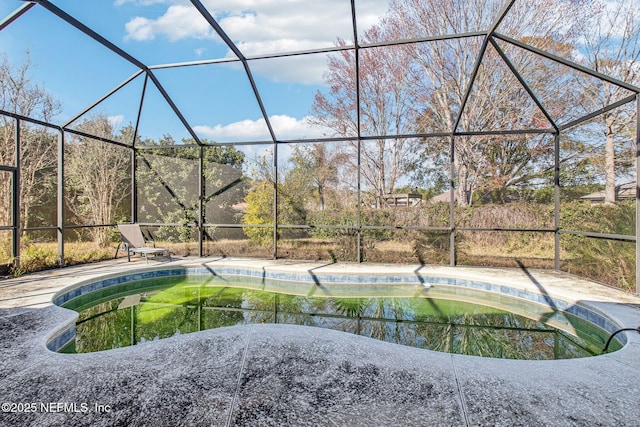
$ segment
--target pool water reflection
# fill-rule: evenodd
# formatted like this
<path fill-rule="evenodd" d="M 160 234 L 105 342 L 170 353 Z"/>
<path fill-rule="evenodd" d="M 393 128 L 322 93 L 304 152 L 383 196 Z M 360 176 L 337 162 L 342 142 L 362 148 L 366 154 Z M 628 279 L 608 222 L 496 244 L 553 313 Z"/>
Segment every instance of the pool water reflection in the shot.
<path fill-rule="evenodd" d="M 146 280 L 111 287 L 68 302 L 65 307 L 79 311 L 75 341 L 60 351 L 81 353 L 106 350 L 208 329 L 245 324 L 280 323 L 329 328 L 399 344 L 452 353 L 502 358 L 544 360 L 583 357 L 599 354 L 609 334 L 590 323 L 534 303 L 481 292 L 419 287 L 412 285 L 356 285 L 331 289 L 313 284 L 273 283 L 242 281 L 214 276 L 195 281 L 192 276 Z"/>

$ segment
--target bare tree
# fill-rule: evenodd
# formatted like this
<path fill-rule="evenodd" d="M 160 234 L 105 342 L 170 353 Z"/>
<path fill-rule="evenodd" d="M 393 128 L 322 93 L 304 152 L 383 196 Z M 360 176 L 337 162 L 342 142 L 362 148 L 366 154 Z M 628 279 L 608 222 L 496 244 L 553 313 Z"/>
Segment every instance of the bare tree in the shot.
<path fill-rule="evenodd" d="M 94 225 L 105 225 L 112 224 L 116 219 L 118 209 L 123 201 L 130 196 L 130 164 L 131 158 L 129 150 L 97 139 L 76 136 L 72 138 L 66 146 L 65 172 L 67 191 L 67 204 L 71 210 L 83 224 Z M 106 116 L 101 115 L 84 121 L 78 125 L 78 130 L 99 137 L 117 140 L 113 127 Z M 101 248 L 110 244 L 108 231 L 104 226 L 89 229 L 93 239 Z M 131 128 L 125 128 L 121 131 L 132 133 Z"/>
<path fill-rule="evenodd" d="M 590 21 L 590 25 L 585 28 L 584 38 L 585 64 L 597 71 L 619 79 L 627 83 L 640 85 L 640 66 L 638 62 L 640 58 L 640 14 L 637 0 L 621 0 L 616 2 L 598 2 L 600 7 Z M 631 104 L 600 115 L 600 126 L 605 137 L 604 158 L 605 192 L 605 204 L 612 204 L 616 203 L 616 154 L 625 141 L 629 140 L 627 131 L 635 121 L 635 105 Z M 586 88 L 592 95 L 588 98 L 593 108 L 602 108 L 631 94 L 628 90 L 613 84 L 604 83 Z"/>
<path fill-rule="evenodd" d="M 21 209 L 20 224 L 22 228 L 28 227 L 32 218 L 32 208 L 54 193 L 57 166 L 56 139 L 48 130 L 22 122 L 21 127 L 20 156 L 20 171 L 21 175 L 20 202 Z M 33 67 L 27 51 L 23 64 L 10 64 L 5 54 L 0 57 L 0 109 L 25 116 L 49 122 L 60 111 L 60 104 L 42 87 L 31 80 L 29 74 Z M 14 165 L 16 120 L 5 116 L 0 116 L 0 164 Z M 8 209 L 11 193 L 9 180 L 2 180 L 0 192 L 0 223 L 8 224 L 11 213 Z"/>
<path fill-rule="evenodd" d="M 410 132 L 417 116 L 414 106 L 414 93 L 411 89 L 411 58 L 406 55 L 403 49 L 396 46 L 387 46 L 359 50 L 359 88 L 356 87 L 355 52 L 350 49 L 330 58 L 325 80 L 330 87 L 329 94 L 317 93 L 313 107 L 313 111 L 318 123 L 332 130 L 336 136 L 351 137 L 358 135 L 357 104 L 359 100 L 361 135 L 374 138 L 360 146 L 355 142 L 345 142 L 344 158 L 348 160 L 354 177 L 357 172 L 359 158 L 364 187 L 378 200 L 386 193 L 392 193 L 403 175 L 408 171 L 411 149 L 416 140 L 386 137 Z M 374 26 L 364 34 L 361 43 L 373 43 L 385 40 L 390 36 L 384 32 L 390 29 L 380 26 Z M 345 41 L 339 41 L 339 45 L 344 45 Z M 358 88 L 360 96 L 357 100 Z"/>
<path fill-rule="evenodd" d="M 417 65 L 415 86 L 422 96 L 418 99 L 423 110 L 419 126 L 420 131 L 429 133 L 461 131 L 522 130 L 550 126 L 493 45 L 485 46 L 485 35 L 411 44 L 404 46 Z M 523 166 L 535 160 L 531 155 L 512 156 L 515 152 L 548 155 L 553 141 L 514 135 L 503 139 L 471 136 L 454 139 L 454 165 L 457 176 L 457 199 L 460 204 L 469 204 L 473 190 L 484 188 L 500 190 L 525 180 L 527 175 L 538 176 L 545 167 L 537 171 Z M 394 1 L 385 24 L 394 28 L 394 33 L 405 39 L 489 30 L 496 22 L 507 2 L 488 0 L 468 3 L 463 8 L 455 0 L 445 0 L 438 2 L 419 0 Z M 567 2 L 561 8 L 552 0 L 543 0 L 535 2 L 516 2 L 500 25 L 498 30 L 539 48 L 557 53 L 561 49 L 566 53 L 575 40 L 581 17 L 585 13 L 580 7 L 580 2 Z M 564 90 L 559 80 L 548 79 L 550 73 L 560 71 L 553 68 L 556 64 L 532 63 L 532 57 L 509 45 L 499 44 L 498 48 L 503 52 L 514 54 L 511 62 L 541 99 L 547 100 L 549 110 L 563 110 Z M 422 151 L 425 161 L 449 152 L 450 140 L 431 138 L 425 141 Z M 479 57 L 482 61 L 475 77 L 472 72 Z M 504 164 L 509 159 L 519 164 Z M 468 89 L 471 93 L 463 105 Z"/>
<path fill-rule="evenodd" d="M 307 147 L 295 146 L 291 160 L 295 167 L 288 173 L 296 176 L 293 178 L 298 181 L 302 181 L 306 182 L 310 189 L 317 197 L 317 208 L 322 211 L 325 210 L 328 204 L 333 206 L 337 205 L 334 198 L 329 197 L 335 187 L 340 183 L 339 174 L 340 165 L 344 164 L 348 160 L 344 153 L 326 144 L 319 143 Z"/>

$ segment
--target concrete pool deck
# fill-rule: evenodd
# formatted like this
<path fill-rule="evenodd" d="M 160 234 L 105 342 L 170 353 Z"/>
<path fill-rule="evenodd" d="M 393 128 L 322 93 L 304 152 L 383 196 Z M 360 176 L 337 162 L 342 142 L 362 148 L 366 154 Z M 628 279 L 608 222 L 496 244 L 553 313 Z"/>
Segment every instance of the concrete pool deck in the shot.
<path fill-rule="evenodd" d="M 75 319 L 75 313 L 50 304 L 54 293 L 79 281 L 158 266 L 203 265 L 215 268 L 222 265 L 250 265 L 267 270 L 341 274 L 346 272 L 387 273 L 409 273 L 483 280 L 534 291 L 570 302 L 580 302 L 603 312 L 623 327 L 640 327 L 640 298 L 587 280 L 552 271 L 407 265 L 329 264 L 306 262 L 206 258 L 144 263 L 144 259 L 129 263 L 124 259 L 48 271 L 0 281 L 0 425 L 185 426 L 287 425 L 448 426 L 595 426 L 640 426 L 640 333 L 626 332 L 627 346 L 616 352 L 589 358 L 552 361 L 506 360 L 447 354 L 392 344 L 331 330 L 289 325 L 255 325 L 220 328 L 98 353 L 71 355 L 50 352 L 45 345 L 54 332 Z"/>

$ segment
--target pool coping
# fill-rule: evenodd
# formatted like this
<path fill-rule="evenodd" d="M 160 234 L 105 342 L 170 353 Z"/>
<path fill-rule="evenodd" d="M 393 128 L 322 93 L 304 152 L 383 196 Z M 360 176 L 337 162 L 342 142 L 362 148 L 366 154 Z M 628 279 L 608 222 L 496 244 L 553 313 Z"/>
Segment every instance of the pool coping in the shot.
<path fill-rule="evenodd" d="M 180 359 L 180 355 L 208 342 L 232 339 L 229 346 L 207 351 L 207 357 L 225 359 L 231 351 L 238 351 L 237 375 L 228 388 L 206 398 L 225 402 L 223 411 L 203 418 L 208 425 L 240 425 L 247 407 L 253 408 L 252 421 L 280 419 L 297 413 L 296 424 L 318 423 L 318 416 L 344 400 L 339 409 L 363 414 L 351 422 L 357 425 L 379 423 L 405 425 L 423 421 L 427 408 L 434 424 L 455 425 L 490 425 L 543 424 L 586 425 L 595 420 L 601 425 L 632 425 L 640 416 L 637 400 L 640 375 L 640 333 L 625 333 L 628 342 L 621 350 L 601 356 L 563 361 L 518 361 L 455 355 L 410 348 L 327 330 L 283 325 L 260 325 L 199 332 L 127 348 L 81 355 L 63 355 L 50 352 L 45 346 L 56 330 L 75 321 L 74 313 L 51 305 L 51 297 L 65 286 L 77 286 L 100 277 L 183 266 L 248 267 L 276 273 L 287 271 L 299 274 L 338 275 L 357 272 L 369 274 L 414 274 L 471 280 L 479 275 L 489 278 L 491 282 L 569 302 L 580 302 L 605 314 L 623 327 L 637 327 L 640 322 L 640 298 L 588 280 L 553 271 L 460 267 L 437 267 L 412 265 L 346 264 L 217 258 L 175 260 L 147 266 L 140 263 L 113 262 L 45 272 L 0 282 L 0 319 L 13 327 L 3 327 L 3 369 L 13 373 L 0 381 L 7 392 L 3 398 L 30 400 L 52 398 L 41 394 L 26 379 L 38 372 L 50 395 L 81 395 L 89 389 L 96 395 L 120 402 L 129 398 L 126 389 L 102 395 L 100 389 L 108 380 L 69 385 L 70 379 L 61 380 L 57 372 L 108 371 L 111 366 L 124 366 L 116 376 L 126 383 L 152 384 L 152 378 L 136 380 L 139 372 L 162 368 L 165 375 L 184 374 L 184 363 L 197 371 L 197 365 Z M 376 389 L 376 383 L 364 390 L 334 389 L 334 399 L 312 412 L 304 410 L 310 395 L 276 387 L 296 376 L 305 379 L 299 387 L 319 387 L 317 383 L 323 374 L 312 358 L 302 358 L 281 371 L 271 369 L 260 374 L 269 381 L 258 382 L 249 374 L 262 365 L 272 367 L 288 355 L 281 346 L 294 347 L 302 352 L 320 344 L 324 347 L 322 357 L 332 369 L 341 369 L 347 361 L 355 366 L 373 366 L 380 372 L 410 372 L 436 388 L 443 387 L 443 392 L 421 397 L 420 405 L 410 405 L 405 395 L 416 385 L 407 383 L 392 392 L 386 391 L 376 399 L 361 402 L 356 398 Z M 141 418 L 128 407 L 135 404 L 127 400 L 126 409 L 115 403 L 113 412 L 89 414 L 97 425 L 108 425 L 117 419 L 144 425 L 154 419 L 166 426 L 176 408 L 159 409 L 149 418 Z M 78 414 L 65 412 L 56 414 L 0 414 L 0 420 L 39 422 L 48 425 L 73 421 Z M 268 402 L 276 406 L 271 396 L 254 392 L 245 386 L 249 384 L 279 389 L 280 399 L 288 399 L 301 405 L 269 412 L 254 409 Z M 403 397 L 407 408 L 406 416 L 390 416 L 386 402 Z M 173 393 L 177 384 L 169 382 L 159 387 L 161 394 Z M 386 389 L 396 379 L 395 373 L 378 386 Z M 192 412 L 176 410 L 185 420 Z M 13 334 L 12 329 L 25 328 L 22 335 Z M 348 372 L 348 379 L 361 372 L 356 369 Z M 187 391 L 185 395 L 195 399 L 203 398 Z M 154 394 L 146 403 L 163 398 Z M 378 408 L 377 412 L 370 411 L 370 404 Z M 529 393 L 521 392 L 524 383 Z M 451 405 L 456 406 L 452 420 Z"/>

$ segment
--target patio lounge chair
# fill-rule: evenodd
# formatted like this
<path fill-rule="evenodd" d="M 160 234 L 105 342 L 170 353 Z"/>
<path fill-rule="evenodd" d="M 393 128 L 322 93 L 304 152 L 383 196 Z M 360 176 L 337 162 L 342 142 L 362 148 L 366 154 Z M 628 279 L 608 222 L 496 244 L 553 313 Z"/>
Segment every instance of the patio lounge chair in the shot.
<path fill-rule="evenodd" d="M 147 246 L 148 239 L 145 238 L 139 224 L 119 224 L 118 226 L 122 239 L 116 251 L 116 257 L 121 245 L 123 245 L 127 252 L 128 261 L 130 262 L 131 253 L 137 253 L 145 256 L 146 263 L 148 263 L 148 257 L 150 254 L 155 256 L 163 254 L 166 254 L 171 261 L 171 255 L 169 249 L 163 248 L 156 248 L 154 242 L 150 241 L 153 246 Z"/>

